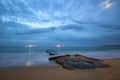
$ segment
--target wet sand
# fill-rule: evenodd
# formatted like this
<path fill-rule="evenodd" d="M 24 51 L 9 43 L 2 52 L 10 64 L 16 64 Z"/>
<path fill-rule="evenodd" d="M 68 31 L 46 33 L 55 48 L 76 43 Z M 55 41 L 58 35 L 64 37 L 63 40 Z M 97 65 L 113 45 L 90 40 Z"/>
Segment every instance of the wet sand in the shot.
<path fill-rule="evenodd" d="M 110 65 L 112 67 L 108 68 L 101 68 L 93 69 L 89 70 L 87 69 L 81 70 L 83 69 L 73 70 L 68 70 L 63 68 L 59 65 L 45 66 L 30 67 L 26 67 L 12 68 L 1 68 L 0 71 L 0 80 L 120 80 L 120 59 L 111 59 L 107 60 L 103 60 L 106 61 L 104 62 Z"/>

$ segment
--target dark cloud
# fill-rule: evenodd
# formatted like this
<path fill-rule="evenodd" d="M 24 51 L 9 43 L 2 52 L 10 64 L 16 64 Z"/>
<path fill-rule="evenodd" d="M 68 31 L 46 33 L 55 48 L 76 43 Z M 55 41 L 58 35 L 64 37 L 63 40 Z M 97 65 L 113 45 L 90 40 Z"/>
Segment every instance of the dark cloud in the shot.
<path fill-rule="evenodd" d="M 103 26 L 103 31 L 108 32 L 118 32 L 120 29 L 120 25 L 117 24 L 115 25 L 111 23 L 107 24 L 109 23 L 105 23 L 95 22 L 82 22 L 75 20 L 73 20 L 74 22 L 79 24 L 80 26 L 81 24 L 84 29 L 84 26 L 88 25 L 89 26 L 98 26 L 98 28 L 101 27 L 102 28 Z M 92 31 L 97 31 L 99 29 L 96 29 Z"/>
<path fill-rule="evenodd" d="M 9 28 L 7 27 L 15 29 L 21 29 L 19 28 L 23 29 L 21 28 L 27 29 L 27 27 L 30 28 L 27 26 L 23 24 L 12 22 L 2 22 L 1 21 L 0 26 L 4 27 L 2 26 Z"/>
<path fill-rule="evenodd" d="M 79 25 L 68 25 L 59 27 L 61 30 L 71 30 L 80 31 L 84 29 Z"/>
<path fill-rule="evenodd" d="M 38 34 L 47 33 L 54 32 L 56 28 L 54 27 L 50 27 L 52 28 L 46 28 L 34 29 L 29 29 L 23 32 L 17 32 L 16 35 L 20 35 L 33 34 Z"/>
<path fill-rule="evenodd" d="M 71 20 L 74 22 L 80 24 L 84 24 L 91 25 L 89 24 L 96 25 L 103 27 L 112 28 L 116 28 L 114 29 L 119 28 L 120 28 L 120 25 L 114 25 L 111 23 L 107 24 L 109 23 L 104 23 L 98 22 L 100 23 L 96 22 L 92 22 L 94 21 L 86 22 L 88 21 L 84 22 L 76 20 Z"/>

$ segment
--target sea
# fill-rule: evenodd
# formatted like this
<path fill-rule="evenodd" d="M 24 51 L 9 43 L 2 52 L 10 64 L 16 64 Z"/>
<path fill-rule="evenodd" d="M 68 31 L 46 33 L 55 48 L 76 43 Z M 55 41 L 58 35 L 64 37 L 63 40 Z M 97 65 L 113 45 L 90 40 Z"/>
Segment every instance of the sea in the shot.
<path fill-rule="evenodd" d="M 0 47 L 0 68 L 17 67 L 23 67 L 38 66 L 51 65 L 55 64 L 55 63 L 48 60 L 52 56 L 47 53 L 46 50 L 48 49 L 56 51 L 54 56 L 69 54 L 78 54 L 83 55 L 89 57 L 100 59 L 105 59 L 120 58 L 120 46 L 100 46 L 94 47 L 96 46 L 92 47 L 91 46 L 87 47 L 58 47 L 60 48 L 56 47 L 39 47 L 41 46 L 33 47 L 19 47 L 13 46 L 15 47 Z"/>

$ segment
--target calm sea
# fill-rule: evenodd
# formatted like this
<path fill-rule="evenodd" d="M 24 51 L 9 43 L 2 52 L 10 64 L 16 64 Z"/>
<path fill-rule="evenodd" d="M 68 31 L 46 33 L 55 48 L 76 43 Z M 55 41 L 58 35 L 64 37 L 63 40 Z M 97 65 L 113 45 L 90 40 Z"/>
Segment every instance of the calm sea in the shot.
<path fill-rule="evenodd" d="M 16 67 L 27 66 L 25 67 L 30 66 L 37 66 L 46 65 L 55 64 L 51 62 L 49 62 L 48 58 L 51 57 L 47 52 L 46 54 L 46 49 L 52 49 L 57 51 L 56 55 L 71 54 L 79 54 L 84 55 L 90 57 L 101 59 L 117 58 L 120 58 L 120 48 L 119 46 L 115 47 L 117 46 L 103 46 L 99 47 L 63 47 L 59 48 L 53 47 L 36 47 L 32 48 L 22 47 L 0 47 L 0 65 L 1 69 L 3 67 Z"/>

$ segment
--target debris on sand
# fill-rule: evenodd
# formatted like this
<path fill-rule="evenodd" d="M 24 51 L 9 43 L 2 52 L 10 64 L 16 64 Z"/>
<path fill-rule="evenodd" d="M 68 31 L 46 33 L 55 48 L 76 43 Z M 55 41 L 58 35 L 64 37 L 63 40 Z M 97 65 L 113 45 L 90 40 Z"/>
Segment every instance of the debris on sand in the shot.
<path fill-rule="evenodd" d="M 52 49 L 47 49 L 46 52 L 47 53 L 50 55 L 56 55 L 57 51 L 56 51 Z"/>

